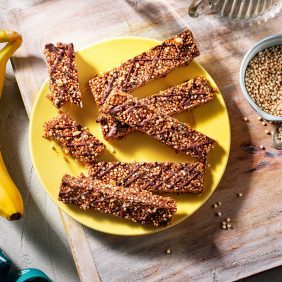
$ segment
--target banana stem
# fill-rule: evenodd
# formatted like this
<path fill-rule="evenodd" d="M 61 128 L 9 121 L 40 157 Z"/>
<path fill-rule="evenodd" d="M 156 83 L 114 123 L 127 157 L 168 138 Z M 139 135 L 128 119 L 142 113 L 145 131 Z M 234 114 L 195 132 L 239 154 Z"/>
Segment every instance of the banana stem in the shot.
<path fill-rule="evenodd" d="M 14 52 L 20 47 L 22 43 L 22 39 L 21 35 L 15 32 L 0 30 L 0 43 L 7 42 L 7 43 L 3 49 L 1 50 L 0 51 L 0 64 L 6 64 L 7 60 L 11 57 Z"/>
<path fill-rule="evenodd" d="M 13 31 L 8 31 L 0 30 L 0 43 L 7 42 L 7 43 L 1 51 L 0 49 L 0 95 L 1 97 L 5 73 L 6 65 L 8 60 L 13 54 L 21 45 L 22 43 L 22 39 L 21 35 Z"/>

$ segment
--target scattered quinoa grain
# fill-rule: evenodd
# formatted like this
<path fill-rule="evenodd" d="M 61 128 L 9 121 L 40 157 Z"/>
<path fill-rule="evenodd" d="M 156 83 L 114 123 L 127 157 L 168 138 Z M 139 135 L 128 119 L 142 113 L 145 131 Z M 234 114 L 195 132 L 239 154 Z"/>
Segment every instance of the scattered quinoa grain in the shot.
<path fill-rule="evenodd" d="M 264 120 L 262 123 L 263 126 L 266 126 L 267 124 Z"/>
<path fill-rule="evenodd" d="M 216 204 L 219 206 L 223 205 L 222 204 L 220 201 Z"/>
<path fill-rule="evenodd" d="M 258 147 L 262 150 L 264 150 L 266 148 L 262 145 L 261 145 Z"/>
<path fill-rule="evenodd" d="M 262 121 L 263 120 L 261 116 L 258 116 L 257 119 L 258 121 Z"/>
<path fill-rule="evenodd" d="M 231 220 L 232 219 L 228 218 L 227 217 L 226 222 L 230 222 Z"/>
<path fill-rule="evenodd" d="M 265 134 L 269 135 L 270 134 L 271 134 L 269 130 L 265 130 Z"/>
<path fill-rule="evenodd" d="M 226 225 L 222 225 L 222 229 L 227 229 L 227 226 Z"/>
<path fill-rule="evenodd" d="M 243 120 L 247 122 L 250 120 L 246 117 L 244 117 Z"/>
<path fill-rule="evenodd" d="M 227 224 L 227 228 L 231 228 L 233 226 L 231 224 Z"/>
<path fill-rule="evenodd" d="M 239 196 L 237 197 L 242 197 L 244 195 L 241 193 L 236 194 Z"/>
<path fill-rule="evenodd" d="M 170 248 L 169 250 L 168 248 L 166 251 L 166 254 L 170 254 L 171 252 Z"/>
<path fill-rule="evenodd" d="M 216 204 L 217 203 L 213 204 L 213 206 L 211 207 L 216 208 L 219 206 Z"/>
<path fill-rule="evenodd" d="M 216 214 L 218 217 L 222 216 L 222 213 L 221 212 L 217 212 Z"/>

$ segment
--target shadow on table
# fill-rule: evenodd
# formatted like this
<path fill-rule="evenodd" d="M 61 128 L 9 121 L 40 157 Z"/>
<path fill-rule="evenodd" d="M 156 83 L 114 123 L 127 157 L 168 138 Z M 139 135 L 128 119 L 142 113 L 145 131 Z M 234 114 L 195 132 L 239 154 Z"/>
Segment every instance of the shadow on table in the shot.
<path fill-rule="evenodd" d="M 181 264 L 181 261 L 189 259 L 194 264 L 205 262 L 209 263 L 212 259 L 216 259 L 218 265 L 223 265 L 222 253 L 220 243 L 217 239 L 222 232 L 226 232 L 226 236 L 232 236 L 232 230 L 226 231 L 221 229 L 221 223 L 227 216 L 235 222 L 241 206 L 244 202 L 244 198 L 236 197 L 239 192 L 245 196 L 247 195 L 252 175 L 249 169 L 252 165 L 254 154 L 261 152 L 247 150 L 251 145 L 251 140 L 247 124 L 241 120 L 243 115 L 234 100 L 235 96 L 241 94 L 236 92 L 239 87 L 224 87 L 224 81 L 233 79 L 235 73 L 230 73 L 222 63 L 214 57 L 207 58 L 204 63 L 204 67 L 208 66 L 211 75 L 214 76 L 216 70 L 220 70 L 221 74 L 217 74 L 215 81 L 217 81 L 228 108 L 230 119 L 232 135 L 232 141 L 229 161 L 224 175 L 218 188 L 205 205 L 185 221 L 171 228 L 165 230 L 161 232 L 150 235 L 131 237 L 112 236 L 87 229 L 88 236 L 99 242 L 105 250 L 112 249 L 117 254 L 112 259 L 108 257 L 109 262 L 115 263 L 115 259 L 125 256 L 135 257 L 137 259 L 132 261 L 132 265 L 127 266 L 134 272 L 134 263 L 141 259 L 147 269 L 142 269 L 143 275 L 154 273 L 156 267 L 158 268 L 160 279 L 165 278 L 168 274 L 165 270 L 166 266 L 169 262 L 173 258 Z M 213 209 L 211 205 L 219 201 L 223 202 L 221 208 L 217 209 Z M 231 51 L 241 56 L 238 46 Z M 223 217 L 215 217 L 216 211 L 222 211 Z M 171 255 L 165 257 L 164 253 L 167 249 L 171 249 Z M 192 277 L 194 280 L 201 279 L 200 275 Z M 167 263 L 160 265 L 159 261 L 167 260 Z M 154 23 L 158 27 L 162 20 Z M 130 258 L 123 258 L 130 264 Z M 228 48 L 232 49 L 233 47 L 231 42 Z M 137 267 L 136 272 L 141 270 Z M 243 139 L 241 132 L 244 132 Z"/>
<path fill-rule="evenodd" d="M 18 255 L 26 267 L 36 267 L 36 265 L 29 265 L 29 258 L 31 254 L 26 249 L 25 241 L 28 240 L 28 245 L 32 245 L 34 249 L 44 257 L 49 256 L 52 262 L 55 254 L 56 258 L 63 266 L 67 252 L 71 258 L 70 250 L 66 246 L 60 237 L 53 228 L 49 220 L 42 213 L 30 192 L 34 172 L 33 167 L 30 168 L 29 175 L 25 174 L 27 167 L 24 167 L 25 164 L 21 158 L 20 151 L 20 146 L 22 143 L 18 140 L 23 140 L 27 138 L 26 133 L 21 127 L 25 123 L 27 118 L 25 113 L 19 111 L 25 111 L 22 107 L 18 106 L 22 103 L 20 96 L 12 95 L 7 90 L 7 80 L 4 88 L 3 95 L 0 106 L 1 110 L 1 122 L 0 126 L 1 130 L 1 143 L 5 162 L 12 178 L 15 182 L 21 193 L 23 198 L 25 209 L 24 217 L 20 221 L 11 223 L 19 234 L 20 241 L 20 245 L 16 241 L 14 247 L 18 249 Z M 11 272 L 13 274 L 18 271 L 17 265 L 13 265 Z M 5 249 L 5 245 L 1 246 L 9 257 L 9 250 Z M 55 277 L 56 273 L 45 273 Z M 10 105 L 7 107 L 3 107 L 3 104 Z M 54 253 L 54 249 L 59 250 Z M 36 188 L 42 189 L 40 186 Z M 9 258 L 13 261 L 13 257 Z M 9 277 L 7 281 L 11 281 Z M 34 194 L 37 194 L 34 189 Z M 13 81 L 11 82 L 17 84 Z"/>

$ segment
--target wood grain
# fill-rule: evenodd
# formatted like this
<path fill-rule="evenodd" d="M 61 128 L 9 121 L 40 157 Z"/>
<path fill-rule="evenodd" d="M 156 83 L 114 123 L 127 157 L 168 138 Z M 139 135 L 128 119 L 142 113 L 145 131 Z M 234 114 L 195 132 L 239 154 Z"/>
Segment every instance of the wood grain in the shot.
<path fill-rule="evenodd" d="M 135 10 L 130 1 L 81 1 L 69 0 L 67 7 L 64 1 L 49 1 L 39 2 L 33 6 L 14 11 L 9 15 L 15 17 L 17 25 L 24 37 L 24 46 L 14 60 L 15 73 L 28 112 L 30 112 L 37 90 L 47 76 L 46 68 L 42 58 L 42 52 L 45 42 L 72 41 L 78 48 L 102 39 L 118 36 L 133 35 L 164 39 L 180 31 L 188 25 L 193 31 L 201 51 L 199 61 L 211 74 L 223 93 L 229 111 L 232 131 L 232 143 L 230 159 L 224 176 L 217 190 L 208 202 L 197 212 L 187 220 L 177 226 L 157 234 L 141 237 L 122 237 L 107 235 L 83 227 L 69 219 L 64 219 L 66 229 L 81 279 L 86 282 L 89 277 L 98 277 L 93 268 L 93 257 L 101 280 L 106 281 L 170 280 L 177 281 L 227 281 L 239 279 L 282 264 L 282 207 L 282 176 L 281 171 L 282 153 L 272 148 L 271 137 L 264 133 L 265 128 L 256 120 L 257 116 L 244 99 L 239 88 L 239 67 L 245 53 L 256 41 L 270 35 L 281 32 L 282 16 L 278 13 L 273 17 L 269 15 L 263 19 L 248 22 L 230 21 L 210 13 L 198 19 L 189 18 L 187 14 L 187 1 L 140 1 Z M 234 229 L 226 231 L 220 229 L 220 222 L 227 217 L 231 218 Z M 211 205 L 219 200 L 223 203 L 220 209 L 211 209 Z M 222 212 L 222 218 L 214 216 L 217 210 Z M 260 143 L 265 146 L 267 150 L 258 150 Z M 250 122 L 241 121 L 244 116 L 248 117 Z M 165 249 L 171 249 L 170 256 L 165 253 Z M 242 198 L 236 197 L 239 192 L 243 194 Z M 266 128 L 273 130 L 269 123 Z M 7 25 L 12 27 L 12 20 Z"/>
<path fill-rule="evenodd" d="M 45 272 L 53 281 L 68 282 L 78 282 L 79 279 L 61 220 L 59 212 L 56 206 L 53 202 L 41 188 L 30 157 L 28 132 L 29 122 L 13 72 L 12 67 L 9 62 L 6 71 L 6 77 L 0 103 L 0 138 L 1 150 L 6 165 L 12 178 L 21 192 L 24 201 L 25 209 L 23 220 L 8 222 L 5 218 L 0 217 L 0 248 L 5 251 L 12 261 L 13 265 L 9 274 L 11 275 L 20 270 L 29 267 L 35 267 Z M 1 276 L 0 282 L 12 281 L 11 276 L 6 280 Z"/>

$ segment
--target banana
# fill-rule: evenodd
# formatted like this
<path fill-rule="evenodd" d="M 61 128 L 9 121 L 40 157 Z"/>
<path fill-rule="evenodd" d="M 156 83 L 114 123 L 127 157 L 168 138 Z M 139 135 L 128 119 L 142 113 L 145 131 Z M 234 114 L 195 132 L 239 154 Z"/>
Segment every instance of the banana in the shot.
<path fill-rule="evenodd" d="M 0 153 L 0 215 L 10 220 L 16 220 L 21 218 L 23 214 L 24 210 L 23 202 L 21 195 L 16 186 L 9 175 L 3 160 L 1 152 Z M 14 52 L 21 46 L 22 42 L 22 37 L 17 33 L 12 31 L 8 31 L 0 30 L 0 43 L 8 42 L 1 51 L 0 49 L 0 97 L 1 97 L 5 76 L 6 66 L 7 62 Z"/>

